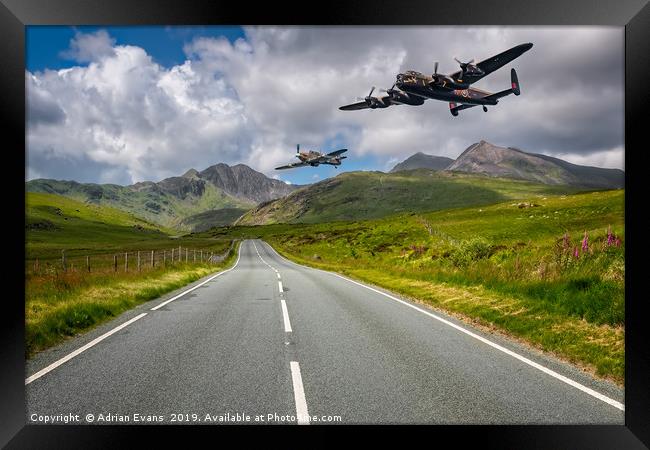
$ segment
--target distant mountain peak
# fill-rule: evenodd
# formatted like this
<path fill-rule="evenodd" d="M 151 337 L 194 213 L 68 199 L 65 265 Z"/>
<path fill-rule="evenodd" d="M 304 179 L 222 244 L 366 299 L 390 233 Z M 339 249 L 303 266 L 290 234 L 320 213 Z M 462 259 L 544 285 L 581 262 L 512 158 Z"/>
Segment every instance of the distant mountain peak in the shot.
<path fill-rule="evenodd" d="M 498 146 L 482 140 L 469 146 L 446 170 L 454 171 L 485 174 L 489 176 L 515 178 L 553 185 L 569 185 L 598 188 L 619 188 L 624 186 L 624 172 L 619 169 L 609 169 L 577 165 L 569 163 L 563 160 L 545 155 L 529 153 L 517 148 Z"/>
<path fill-rule="evenodd" d="M 198 177 L 199 173 L 196 169 L 192 168 L 191 168 L 182 175 L 183 178 L 194 178 Z"/>
<path fill-rule="evenodd" d="M 393 167 L 390 172 L 394 172 L 406 170 L 423 169 L 442 170 L 451 164 L 454 160 L 450 158 L 439 156 L 426 154 L 422 152 L 417 152 L 408 158 Z"/>

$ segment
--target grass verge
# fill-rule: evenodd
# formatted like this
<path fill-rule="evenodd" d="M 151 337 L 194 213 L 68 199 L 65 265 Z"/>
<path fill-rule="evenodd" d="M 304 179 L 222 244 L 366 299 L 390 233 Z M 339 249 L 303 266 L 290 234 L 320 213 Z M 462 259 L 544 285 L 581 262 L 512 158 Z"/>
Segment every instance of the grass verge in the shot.
<path fill-rule="evenodd" d="M 31 357 L 35 353 L 57 344 L 70 337 L 90 329 L 142 303 L 158 297 L 232 265 L 239 247 L 235 244 L 225 260 L 218 264 L 196 263 L 175 263 L 166 268 L 162 267 L 144 272 L 113 273 L 109 272 L 88 274 L 77 272 L 60 272 L 36 279 L 28 279 L 26 285 L 25 320 L 26 358 Z"/>

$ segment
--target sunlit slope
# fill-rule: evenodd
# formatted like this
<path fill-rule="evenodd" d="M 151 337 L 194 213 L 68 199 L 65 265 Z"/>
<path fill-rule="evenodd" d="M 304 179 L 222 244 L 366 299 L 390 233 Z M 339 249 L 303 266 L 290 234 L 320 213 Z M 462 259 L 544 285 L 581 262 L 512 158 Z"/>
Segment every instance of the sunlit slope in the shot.
<path fill-rule="evenodd" d="M 26 193 L 26 236 L 27 258 L 45 256 L 52 250 L 63 248 L 86 248 L 89 252 L 98 249 L 104 249 L 144 240 L 165 238 L 168 236 L 159 227 L 116 208 L 80 202 L 60 195 L 39 193 Z"/>
<path fill-rule="evenodd" d="M 578 188 L 566 186 L 552 186 L 519 180 L 489 177 L 482 175 L 456 173 L 420 169 L 393 173 L 371 172 L 350 172 L 298 190 L 283 198 L 263 204 L 252 210 L 239 220 L 238 225 L 256 225 L 278 223 L 313 223 L 346 220 L 360 220 L 378 218 L 402 212 L 412 212 L 431 211 L 477 205 L 485 205 L 537 195 L 565 194 L 577 192 Z"/>

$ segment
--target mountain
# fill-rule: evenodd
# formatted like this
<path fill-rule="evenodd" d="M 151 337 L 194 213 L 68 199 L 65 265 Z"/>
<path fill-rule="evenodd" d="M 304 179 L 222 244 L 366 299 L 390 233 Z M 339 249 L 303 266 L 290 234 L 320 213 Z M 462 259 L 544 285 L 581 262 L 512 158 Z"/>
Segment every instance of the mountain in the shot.
<path fill-rule="evenodd" d="M 394 166 L 391 170 L 391 173 L 405 170 L 422 169 L 441 170 L 445 169 L 455 161 L 450 158 L 425 154 L 421 152 L 419 152 Z"/>
<path fill-rule="evenodd" d="M 145 181 L 126 186 L 111 184 L 98 184 L 42 179 L 31 180 L 26 183 L 26 191 L 56 194 L 84 202 L 114 207 L 130 213 L 147 221 L 166 227 L 189 231 L 199 228 L 209 227 L 214 219 L 214 225 L 225 225 L 229 220 L 233 220 L 260 202 L 267 202 L 289 194 L 298 187 L 277 180 L 271 179 L 245 165 L 239 164 L 231 167 L 225 164 L 216 164 L 200 172 L 194 169 L 189 170 L 181 176 L 167 178 L 158 182 Z"/>
<path fill-rule="evenodd" d="M 576 192 L 578 188 L 566 186 L 552 186 L 509 178 L 495 178 L 480 174 L 472 174 L 424 169 L 391 173 L 361 171 L 343 173 L 335 177 L 298 189 L 285 197 L 258 205 L 239 219 L 235 225 L 257 225 L 277 223 L 311 223 L 378 218 L 401 212 L 431 211 L 452 208 L 493 204 L 501 201 L 527 199 L 548 194 L 566 194 Z"/>
<path fill-rule="evenodd" d="M 527 153 L 519 149 L 507 147 L 498 147 L 483 140 L 468 147 L 452 164 L 446 168 L 450 171 L 454 171 L 485 174 L 489 176 L 515 178 L 552 185 L 569 185 L 583 188 L 604 189 L 620 188 L 624 187 L 624 172 L 619 169 L 608 169 L 595 167 L 576 165 L 557 158 L 539 154 Z"/>

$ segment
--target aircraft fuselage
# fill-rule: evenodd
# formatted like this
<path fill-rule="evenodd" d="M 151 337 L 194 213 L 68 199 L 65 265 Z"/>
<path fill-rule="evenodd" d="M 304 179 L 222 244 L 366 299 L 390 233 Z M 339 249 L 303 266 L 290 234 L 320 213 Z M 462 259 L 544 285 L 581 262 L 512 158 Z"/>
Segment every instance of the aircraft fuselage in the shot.
<path fill-rule="evenodd" d="M 311 160 L 315 160 L 324 155 L 322 153 L 313 151 L 307 152 L 299 152 L 295 156 L 303 162 L 307 162 L 310 166 L 316 167 L 322 164 L 327 164 L 336 166 L 341 165 L 341 157 L 332 157 L 325 160 L 314 161 L 310 162 Z"/>
<path fill-rule="evenodd" d="M 451 80 L 446 80 L 442 78 L 439 84 L 433 84 L 433 78 L 420 74 L 413 74 L 407 73 L 398 75 L 396 84 L 398 88 L 407 93 L 416 96 L 449 102 L 483 105 L 496 105 L 498 101 L 495 99 L 484 99 L 492 93 L 478 89 L 469 87 L 465 88 Z"/>

